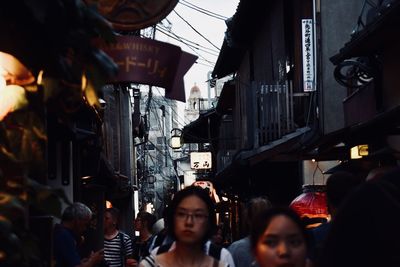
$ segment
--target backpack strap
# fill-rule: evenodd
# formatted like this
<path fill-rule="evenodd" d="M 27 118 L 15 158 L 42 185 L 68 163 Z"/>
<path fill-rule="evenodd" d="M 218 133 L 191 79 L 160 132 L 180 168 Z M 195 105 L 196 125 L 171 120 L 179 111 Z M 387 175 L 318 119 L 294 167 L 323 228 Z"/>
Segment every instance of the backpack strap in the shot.
<path fill-rule="evenodd" d="M 120 241 L 120 255 L 122 266 L 123 267 L 125 266 L 126 247 L 125 246 L 124 236 L 120 231 L 118 234 Z"/>
<path fill-rule="evenodd" d="M 217 245 L 211 242 L 210 245 L 209 249 L 209 253 L 208 254 L 218 260 L 220 260 L 221 254 L 222 246 Z"/>
<path fill-rule="evenodd" d="M 150 255 L 146 257 L 142 260 L 146 262 L 149 267 L 154 267 L 156 266 L 155 259 L 153 256 L 154 255 Z"/>

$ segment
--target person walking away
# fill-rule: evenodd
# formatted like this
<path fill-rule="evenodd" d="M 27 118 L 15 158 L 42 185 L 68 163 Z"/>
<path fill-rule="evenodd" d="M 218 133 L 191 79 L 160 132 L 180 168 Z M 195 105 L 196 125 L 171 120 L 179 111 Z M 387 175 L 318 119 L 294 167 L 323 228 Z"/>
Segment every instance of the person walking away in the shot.
<path fill-rule="evenodd" d="M 349 172 L 343 171 L 338 171 L 329 176 L 326 183 L 326 190 L 328 211 L 330 212 L 331 220 L 320 225 L 315 228 L 311 229 L 311 243 L 310 254 L 309 256 L 311 260 L 316 261 L 319 256 L 321 250 L 325 239 L 329 231 L 331 226 L 331 222 L 335 217 L 339 208 L 347 197 L 361 184 L 362 180 Z"/>
<path fill-rule="evenodd" d="M 215 206 L 207 191 L 197 186 L 189 186 L 175 194 L 170 205 L 166 219 L 169 233 L 175 240 L 175 248 L 164 253 L 153 255 L 152 254 L 145 258 L 140 262 L 139 267 L 150 267 L 154 266 L 171 267 L 196 267 L 200 266 L 205 267 L 226 267 L 227 265 L 206 254 L 204 248 L 207 241 L 211 238 L 212 234 L 215 230 L 216 224 Z"/>
<path fill-rule="evenodd" d="M 53 231 L 54 236 L 53 243 L 55 267 L 91 267 L 95 266 L 103 260 L 103 249 L 92 253 L 88 258 L 82 259 L 81 258 L 78 251 L 78 245 L 82 239 L 82 235 L 86 230 L 92 218 L 92 210 L 84 204 L 79 202 L 75 202 L 64 210 L 62 216 L 60 224 L 56 224 Z"/>
<path fill-rule="evenodd" d="M 252 253 L 251 254 L 250 237 L 250 229 L 252 221 L 261 213 L 265 211 L 272 206 L 269 200 L 265 197 L 255 197 L 250 199 L 246 205 L 245 210 L 244 218 L 246 218 L 246 223 L 248 234 L 247 236 L 232 243 L 228 248 L 233 258 L 236 267 L 243 267 L 258 266 Z"/>
<path fill-rule="evenodd" d="M 257 262 L 260 267 L 280 267 L 284 266 L 297 267 L 307 267 L 309 263 L 307 259 L 309 240 L 305 225 L 297 213 L 293 210 L 287 207 L 272 207 L 259 215 L 253 222 L 251 229 L 251 248 Z"/>
<path fill-rule="evenodd" d="M 150 248 L 153 240 L 152 239 L 153 237 L 152 228 L 156 221 L 156 216 L 148 212 L 144 211 L 140 211 L 137 216 L 134 222 L 134 226 L 135 230 L 139 232 L 139 238 L 136 239 L 136 247 L 137 251 L 135 253 L 138 257 L 139 261 L 150 254 Z"/>
<path fill-rule="evenodd" d="M 112 207 L 105 210 L 104 217 L 104 257 L 109 267 L 132 267 L 137 266 L 137 261 L 131 257 L 133 253 L 132 241 L 128 234 L 123 232 L 118 229 L 119 211 L 117 208 Z"/>
<path fill-rule="evenodd" d="M 331 228 L 326 238 L 317 266 L 320 267 L 374 267 L 378 266 L 393 267 L 400 266 L 400 244 L 399 240 L 400 236 L 400 168 L 388 172 L 378 179 L 373 179 L 358 186 L 354 192 L 350 194 L 342 204 L 332 222 Z"/>

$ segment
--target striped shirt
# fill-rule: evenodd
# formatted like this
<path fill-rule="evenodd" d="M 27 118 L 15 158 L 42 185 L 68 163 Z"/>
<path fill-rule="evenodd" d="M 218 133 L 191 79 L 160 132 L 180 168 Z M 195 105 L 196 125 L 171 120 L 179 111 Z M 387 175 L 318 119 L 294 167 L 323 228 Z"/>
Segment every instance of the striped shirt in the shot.
<path fill-rule="evenodd" d="M 123 263 L 122 259 L 126 259 L 127 256 L 131 256 L 133 251 L 132 248 L 132 242 L 130 236 L 125 233 L 119 232 L 118 236 L 117 234 L 113 239 L 104 239 L 104 258 L 108 264 L 109 267 L 121 267 L 125 266 L 124 261 Z M 122 249 L 121 248 L 121 241 L 120 237 L 123 237 L 123 241 L 124 241 Z"/>

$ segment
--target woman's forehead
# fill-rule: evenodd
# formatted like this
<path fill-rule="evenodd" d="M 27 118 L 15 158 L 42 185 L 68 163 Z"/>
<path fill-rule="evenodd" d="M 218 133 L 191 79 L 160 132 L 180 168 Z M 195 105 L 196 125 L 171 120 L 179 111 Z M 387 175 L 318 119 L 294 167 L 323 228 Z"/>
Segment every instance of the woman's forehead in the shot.
<path fill-rule="evenodd" d="M 178 204 L 177 208 L 194 209 L 207 209 L 207 206 L 205 202 L 200 198 L 194 195 L 192 195 L 182 199 L 182 201 Z"/>

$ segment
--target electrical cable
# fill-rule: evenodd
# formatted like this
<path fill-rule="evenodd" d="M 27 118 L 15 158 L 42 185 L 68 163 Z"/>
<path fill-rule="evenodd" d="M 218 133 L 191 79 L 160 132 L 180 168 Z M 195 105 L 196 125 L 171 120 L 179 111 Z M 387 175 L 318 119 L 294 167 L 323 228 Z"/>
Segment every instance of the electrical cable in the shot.
<path fill-rule="evenodd" d="M 226 17 L 221 15 L 210 11 L 195 5 L 189 2 L 183 0 L 179 1 L 179 3 L 194 10 L 209 16 L 217 19 L 225 21 L 225 20 L 229 18 Z"/>
<path fill-rule="evenodd" d="M 204 61 L 208 62 L 213 65 L 214 65 L 214 63 L 208 60 L 202 55 L 197 52 L 192 46 L 188 45 L 188 48 L 190 48 L 195 54 L 199 56 L 199 59 L 203 59 Z M 158 28 L 159 32 L 160 32 L 172 38 L 174 38 L 168 35 L 168 34 L 164 32 L 159 29 Z M 186 46 L 187 44 L 185 42 L 178 40 L 179 41 L 185 44 Z"/>
<path fill-rule="evenodd" d="M 170 33 L 172 34 L 170 34 L 166 32 L 162 29 L 161 28 L 157 28 L 158 31 L 171 38 L 184 44 L 192 49 L 196 49 L 214 56 L 218 56 L 218 54 L 213 53 L 209 51 L 203 49 L 199 47 L 194 46 L 188 43 L 182 39 L 178 36 L 171 32 Z M 204 57 L 202 58 L 211 64 L 215 65 L 215 63 L 208 60 L 207 61 Z M 197 52 L 196 54 L 200 56 Z"/>
<path fill-rule="evenodd" d="M 161 25 L 156 27 L 160 31 L 165 31 L 173 35 L 173 36 L 166 34 L 168 33 L 162 32 L 167 36 L 172 38 L 185 44 L 185 45 L 189 45 L 195 48 L 216 56 L 218 56 L 218 51 L 214 50 L 214 49 L 203 46 L 195 42 L 181 36 L 180 36 L 173 32 L 172 31 L 171 29 L 167 29 Z"/>
<path fill-rule="evenodd" d="M 221 51 L 219 50 L 221 49 L 216 46 L 208 39 L 197 30 L 186 20 L 174 10 L 173 10 L 176 15 L 180 18 L 193 30 L 203 38 L 214 47 L 219 51 Z"/>

